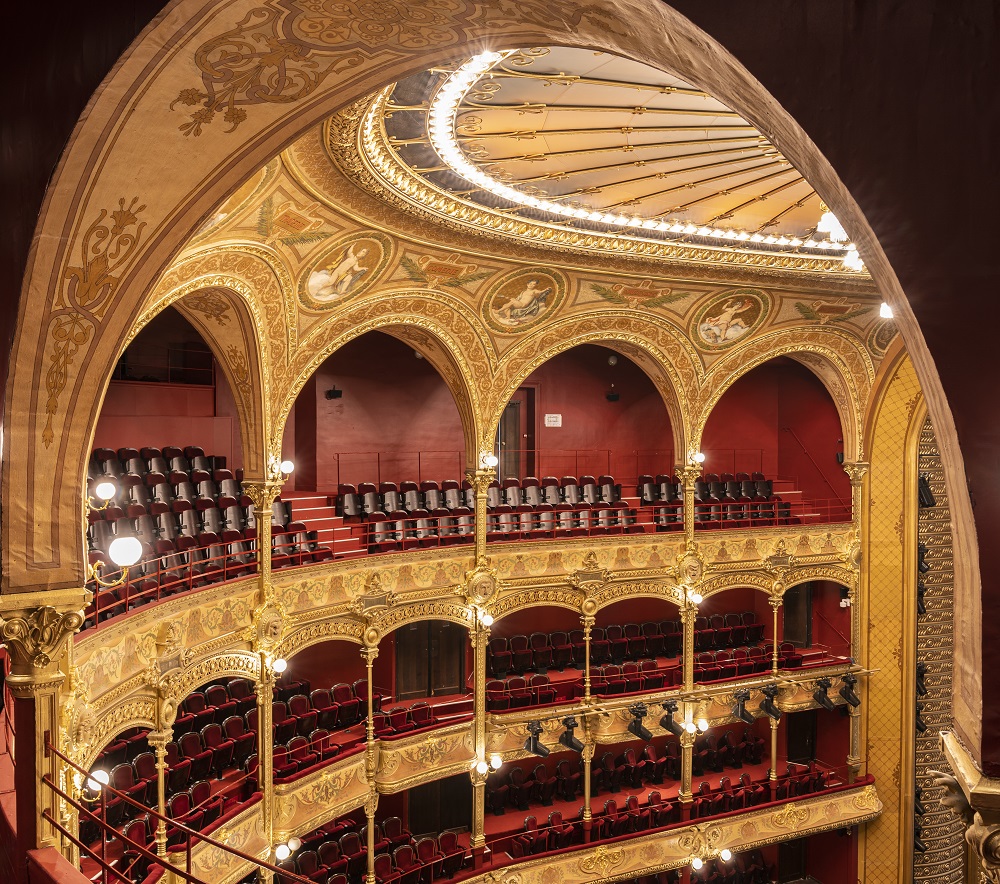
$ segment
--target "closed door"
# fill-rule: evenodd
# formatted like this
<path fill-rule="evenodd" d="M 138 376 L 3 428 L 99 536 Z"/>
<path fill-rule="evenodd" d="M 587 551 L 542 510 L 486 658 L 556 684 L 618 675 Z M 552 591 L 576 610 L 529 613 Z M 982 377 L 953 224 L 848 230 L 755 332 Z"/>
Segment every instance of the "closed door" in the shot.
<path fill-rule="evenodd" d="M 789 762 L 807 764 L 815 759 L 816 736 L 817 730 L 817 710 L 813 709 L 788 714 L 784 719 L 787 729 L 787 757 Z"/>
<path fill-rule="evenodd" d="M 807 648 L 812 646 L 812 585 L 808 582 L 789 589 L 784 595 L 782 608 L 783 614 L 783 640 L 791 642 L 798 648 Z"/>
<path fill-rule="evenodd" d="M 467 630 L 457 624 L 438 621 L 424 621 L 403 627 L 396 633 L 396 677 L 395 696 L 400 700 L 464 693 Z"/>
<path fill-rule="evenodd" d="M 468 774 L 460 774 L 455 776 L 416 787 L 408 791 L 408 827 L 415 837 L 428 834 L 435 835 L 449 829 L 471 829 L 472 811 L 472 787 Z"/>
<path fill-rule="evenodd" d="M 498 473 L 499 478 L 515 477 L 520 478 L 535 474 L 536 453 L 535 448 L 535 389 L 531 387 L 521 387 L 513 395 L 505 408 L 500 421 L 498 437 L 499 458 Z"/>

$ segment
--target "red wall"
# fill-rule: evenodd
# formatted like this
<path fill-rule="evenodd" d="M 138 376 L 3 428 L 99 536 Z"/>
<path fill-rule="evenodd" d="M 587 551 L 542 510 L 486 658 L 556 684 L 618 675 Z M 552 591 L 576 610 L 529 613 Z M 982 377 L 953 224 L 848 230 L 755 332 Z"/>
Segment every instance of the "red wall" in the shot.
<path fill-rule="evenodd" d="M 836 407 L 820 380 L 809 370 L 793 360 L 782 357 L 762 365 L 737 380 L 718 402 L 707 422 L 702 442 L 706 472 L 760 471 L 770 478 L 795 479 L 795 486 L 809 501 L 838 498 L 850 504 L 850 482 L 835 457 L 842 448 L 842 432 Z"/>
<path fill-rule="evenodd" d="M 313 645 L 304 649 L 293 656 L 288 662 L 286 676 L 295 679 L 304 679 L 310 682 L 312 689 L 328 688 L 337 683 L 344 682 L 351 684 L 357 679 L 365 677 L 366 668 L 360 652 L 360 646 L 352 642 L 343 640 L 332 640 Z"/>
<path fill-rule="evenodd" d="M 819 644 L 828 646 L 834 653 L 849 655 L 850 651 L 851 621 L 851 608 L 840 608 L 841 586 L 831 581 L 818 581 L 813 583 L 812 602 L 813 607 L 812 630 L 812 640 L 814 645 Z"/>
<path fill-rule="evenodd" d="M 536 447 L 544 450 L 535 469 L 537 475 L 598 474 L 608 472 L 621 481 L 633 482 L 636 474 L 674 471 L 673 446 L 669 420 L 662 398 L 644 372 L 625 357 L 599 345 L 583 345 L 556 356 L 526 378 L 526 385 L 537 385 L 535 408 L 537 429 Z M 544 414 L 562 414 L 562 427 L 544 427 Z M 555 454 L 559 451 L 583 450 L 579 461 Z M 605 395 L 612 390 L 620 395 L 617 402 L 609 402 Z M 610 355 L 616 355 L 617 365 L 610 366 L 607 360 Z"/>
<path fill-rule="evenodd" d="M 850 718 L 838 708 L 835 712 L 820 708 L 817 712 L 817 724 L 816 755 L 817 759 L 828 764 L 839 767 L 845 765 L 850 747 Z M 835 691 L 840 689 L 840 682 L 835 679 L 831 695 L 836 696 Z"/>
<path fill-rule="evenodd" d="M 352 341 L 329 357 L 302 391 L 289 422 L 296 426 L 297 488 L 305 488 L 305 477 L 315 475 L 315 489 L 335 490 L 338 482 L 462 479 L 464 440 L 459 411 L 445 382 L 426 359 L 416 359 L 413 348 L 388 335 L 372 332 Z M 325 399 L 325 391 L 335 387 L 343 392 L 340 399 Z M 417 452 L 424 453 L 418 463 Z"/>

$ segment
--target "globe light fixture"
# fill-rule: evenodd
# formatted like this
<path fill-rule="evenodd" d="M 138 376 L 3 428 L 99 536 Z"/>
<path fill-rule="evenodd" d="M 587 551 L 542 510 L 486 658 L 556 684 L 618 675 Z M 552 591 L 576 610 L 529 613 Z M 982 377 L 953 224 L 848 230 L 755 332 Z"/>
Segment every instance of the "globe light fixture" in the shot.
<path fill-rule="evenodd" d="M 274 661 L 272 665 L 272 669 L 275 673 L 280 674 L 286 671 L 287 667 L 287 661 L 283 658 L 279 658 Z"/>

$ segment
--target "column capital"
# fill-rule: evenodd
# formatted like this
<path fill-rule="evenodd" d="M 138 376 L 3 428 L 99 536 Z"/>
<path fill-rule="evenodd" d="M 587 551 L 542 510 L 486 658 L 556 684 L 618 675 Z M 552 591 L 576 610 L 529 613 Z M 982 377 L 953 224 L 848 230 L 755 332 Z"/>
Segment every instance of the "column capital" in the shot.
<path fill-rule="evenodd" d="M 860 461 L 855 462 L 849 462 L 842 465 L 845 472 L 849 478 L 852 486 L 860 486 L 871 465 L 868 462 Z"/>
<path fill-rule="evenodd" d="M 87 591 L 81 588 L 49 594 L 23 593 L 0 597 L 0 641 L 5 643 L 11 659 L 12 675 L 21 676 L 20 681 L 32 680 L 61 659 L 66 650 L 68 638 L 83 626 Z M 38 604 L 44 599 L 47 604 Z"/>
<path fill-rule="evenodd" d="M 481 468 L 467 471 L 468 476 L 476 495 L 484 495 L 492 482 L 496 480 L 497 476 L 496 470 L 491 468 Z"/>
<path fill-rule="evenodd" d="M 256 511 L 260 512 L 269 510 L 274 502 L 280 495 L 284 481 L 245 479 L 241 485 L 244 492 L 253 502 Z"/>

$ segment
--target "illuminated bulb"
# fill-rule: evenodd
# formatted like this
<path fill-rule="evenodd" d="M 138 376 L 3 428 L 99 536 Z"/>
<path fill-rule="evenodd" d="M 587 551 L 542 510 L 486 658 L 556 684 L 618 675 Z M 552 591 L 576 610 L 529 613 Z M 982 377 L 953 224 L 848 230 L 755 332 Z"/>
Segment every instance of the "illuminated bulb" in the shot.
<path fill-rule="evenodd" d="M 697 230 L 697 233 L 702 236 L 706 236 L 710 235 L 712 231 L 710 227 L 704 226 Z"/>
<path fill-rule="evenodd" d="M 115 483 L 105 480 L 98 483 L 95 489 L 95 493 L 98 498 L 105 501 L 109 500 L 114 497 L 117 489 Z"/>
<path fill-rule="evenodd" d="M 692 867 L 697 870 L 702 868 L 704 862 L 698 857 L 693 858 L 691 863 Z"/>
<path fill-rule="evenodd" d="M 729 862 L 732 858 L 732 852 L 727 848 L 725 848 L 720 851 L 720 858 L 725 862 Z"/>
<path fill-rule="evenodd" d="M 282 861 L 288 858 L 291 854 L 291 850 L 287 844 L 279 844 L 275 849 L 275 856 L 278 861 Z"/>
<path fill-rule="evenodd" d="M 480 616 L 480 621 L 483 626 L 488 628 L 493 624 L 494 620 L 493 616 L 489 613 L 483 612 Z"/>
<path fill-rule="evenodd" d="M 493 754 L 490 758 L 490 766 L 493 770 L 497 770 L 501 767 L 503 762 L 502 757 L 498 754 Z"/>
<path fill-rule="evenodd" d="M 294 836 L 288 840 L 287 844 L 291 851 L 297 851 L 301 847 L 302 843 L 301 839 Z"/>
<path fill-rule="evenodd" d="M 273 662 L 272 666 L 273 672 L 280 674 L 286 671 L 288 665 L 286 660 L 282 658 L 278 658 Z"/>
<path fill-rule="evenodd" d="M 711 235 L 716 238 L 720 238 L 725 236 L 726 231 L 716 228 L 711 231 Z"/>
<path fill-rule="evenodd" d="M 684 729 L 690 734 L 694 734 L 697 730 L 696 725 L 692 722 L 685 722 Z"/>
<path fill-rule="evenodd" d="M 828 210 L 821 216 L 816 228 L 818 232 L 829 234 L 830 239 L 836 242 L 845 242 L 848 238 L 847 233 L 832 212 Z"/>
<path fill-rule="evenodd" d="M 476 763 L 475 768 L 476 772 L 481 775 L 485 775 L 489 770 L 489 766 L 485 760 L 480 760 Z"/>
<path fill-rule="evenodd" d="M 642 227 L 646 229 L 654 229 L 659 226 L 657 222 L 651 219 L 648 219 L 642 223 Z"/>
<path fill-rule="evenodd" d="M 698 230 L 697 226 L 690 223 L 683 228 L 683 232 L 686 234 L 692 234 L 697 232 Z"/>
<path fill-rule="evenodd" d="M 750 240 L 755 243 L 762 242 L 764 238 L 760 233 L 755 233 L 750 236 Z"/>
<path fill-rule="evenodd" d="M 709 724 L 708 720 L 704 718 L 700 718 L 697 722 L 697 726 L 699 731 L 704 732 L 709 729 Z"/>
<path fill-rule="evenodd" d="M 694 453 L 693 457 L 694 463 L 703 463 L 706 459 L 706 455 L 702 452 L 699 451 Z"/>
<path fill-rule="evenodd" d="M 741 241 L 745 241 L 751 238 L 750 234 L 746 233 L 745 231 L 741 231 L 736 238 Z"/>
<path fill-rule="evenodd" d="M 483 468 L 493 468 L 497 466 L 499 462 L 498 456 L 488 452 L 482 452 L 480 456 L 480 463 Z"/>
<path fill-rule="evenodd" d="M 142 544 L 136 537 L 120 537 L 113 540 L 108 548 L 108 554 L 114 564 L 120 567 L 129 567 L 138 562 L 142 554 Z"/>
<path fill-rule="evenodd" d="M 865 267 L 856 248 L 850 248 L 842 258 L 844 266 L 852 270 L 859 271 Z"/>
<path fill-rule="evenodd" d="M 684 226 L 678 223 L 674 223 L 676 224 L 671 225 L 669 229 L 671 233 L 680 233 L 684 231 Z"/>
<path fill-rule="evenodd" d="M 780 236 L 776 241 L 777 244 L 782 245 L 787 245 L 790 241 L 784 236 Z"/>
<path fill-rule="evenodd" d="M 294 463 L 290 460 L 283 460 L 280 464 L 280 470 L 283 475 L 288 475 L 293 472 L 294 468 Z"/>
<path fill-rule="evenodd" d="M 881 318 L 886 319 L 892 319 L 894 314 L 892 308 L 887 302 L 883 302 L 880 307 L 879 314 Z"/>
<path fill-rule="evenodd" d="M 777 242 L 777 238 L 772 235 L 768 235 L 770 236 L 765 237 L 763 241 L 767 244 L 773 244 Z"/>
<path fill-rule="evenodd" d="M 690 598 L 691 602 L 695 604 L 700 604 L 703 600 L 703 596 L 699 593 L 695 592 L 690 594 Z"/>
<path fill-rule="evenodd" d="M 95 792 L 99 791 L 102 787 L 110 782 L 110 777 L 107 771 L 103 770 L 97 770 L 92 773 L 86 782 L 87 787 L 90 791 Z"/>

